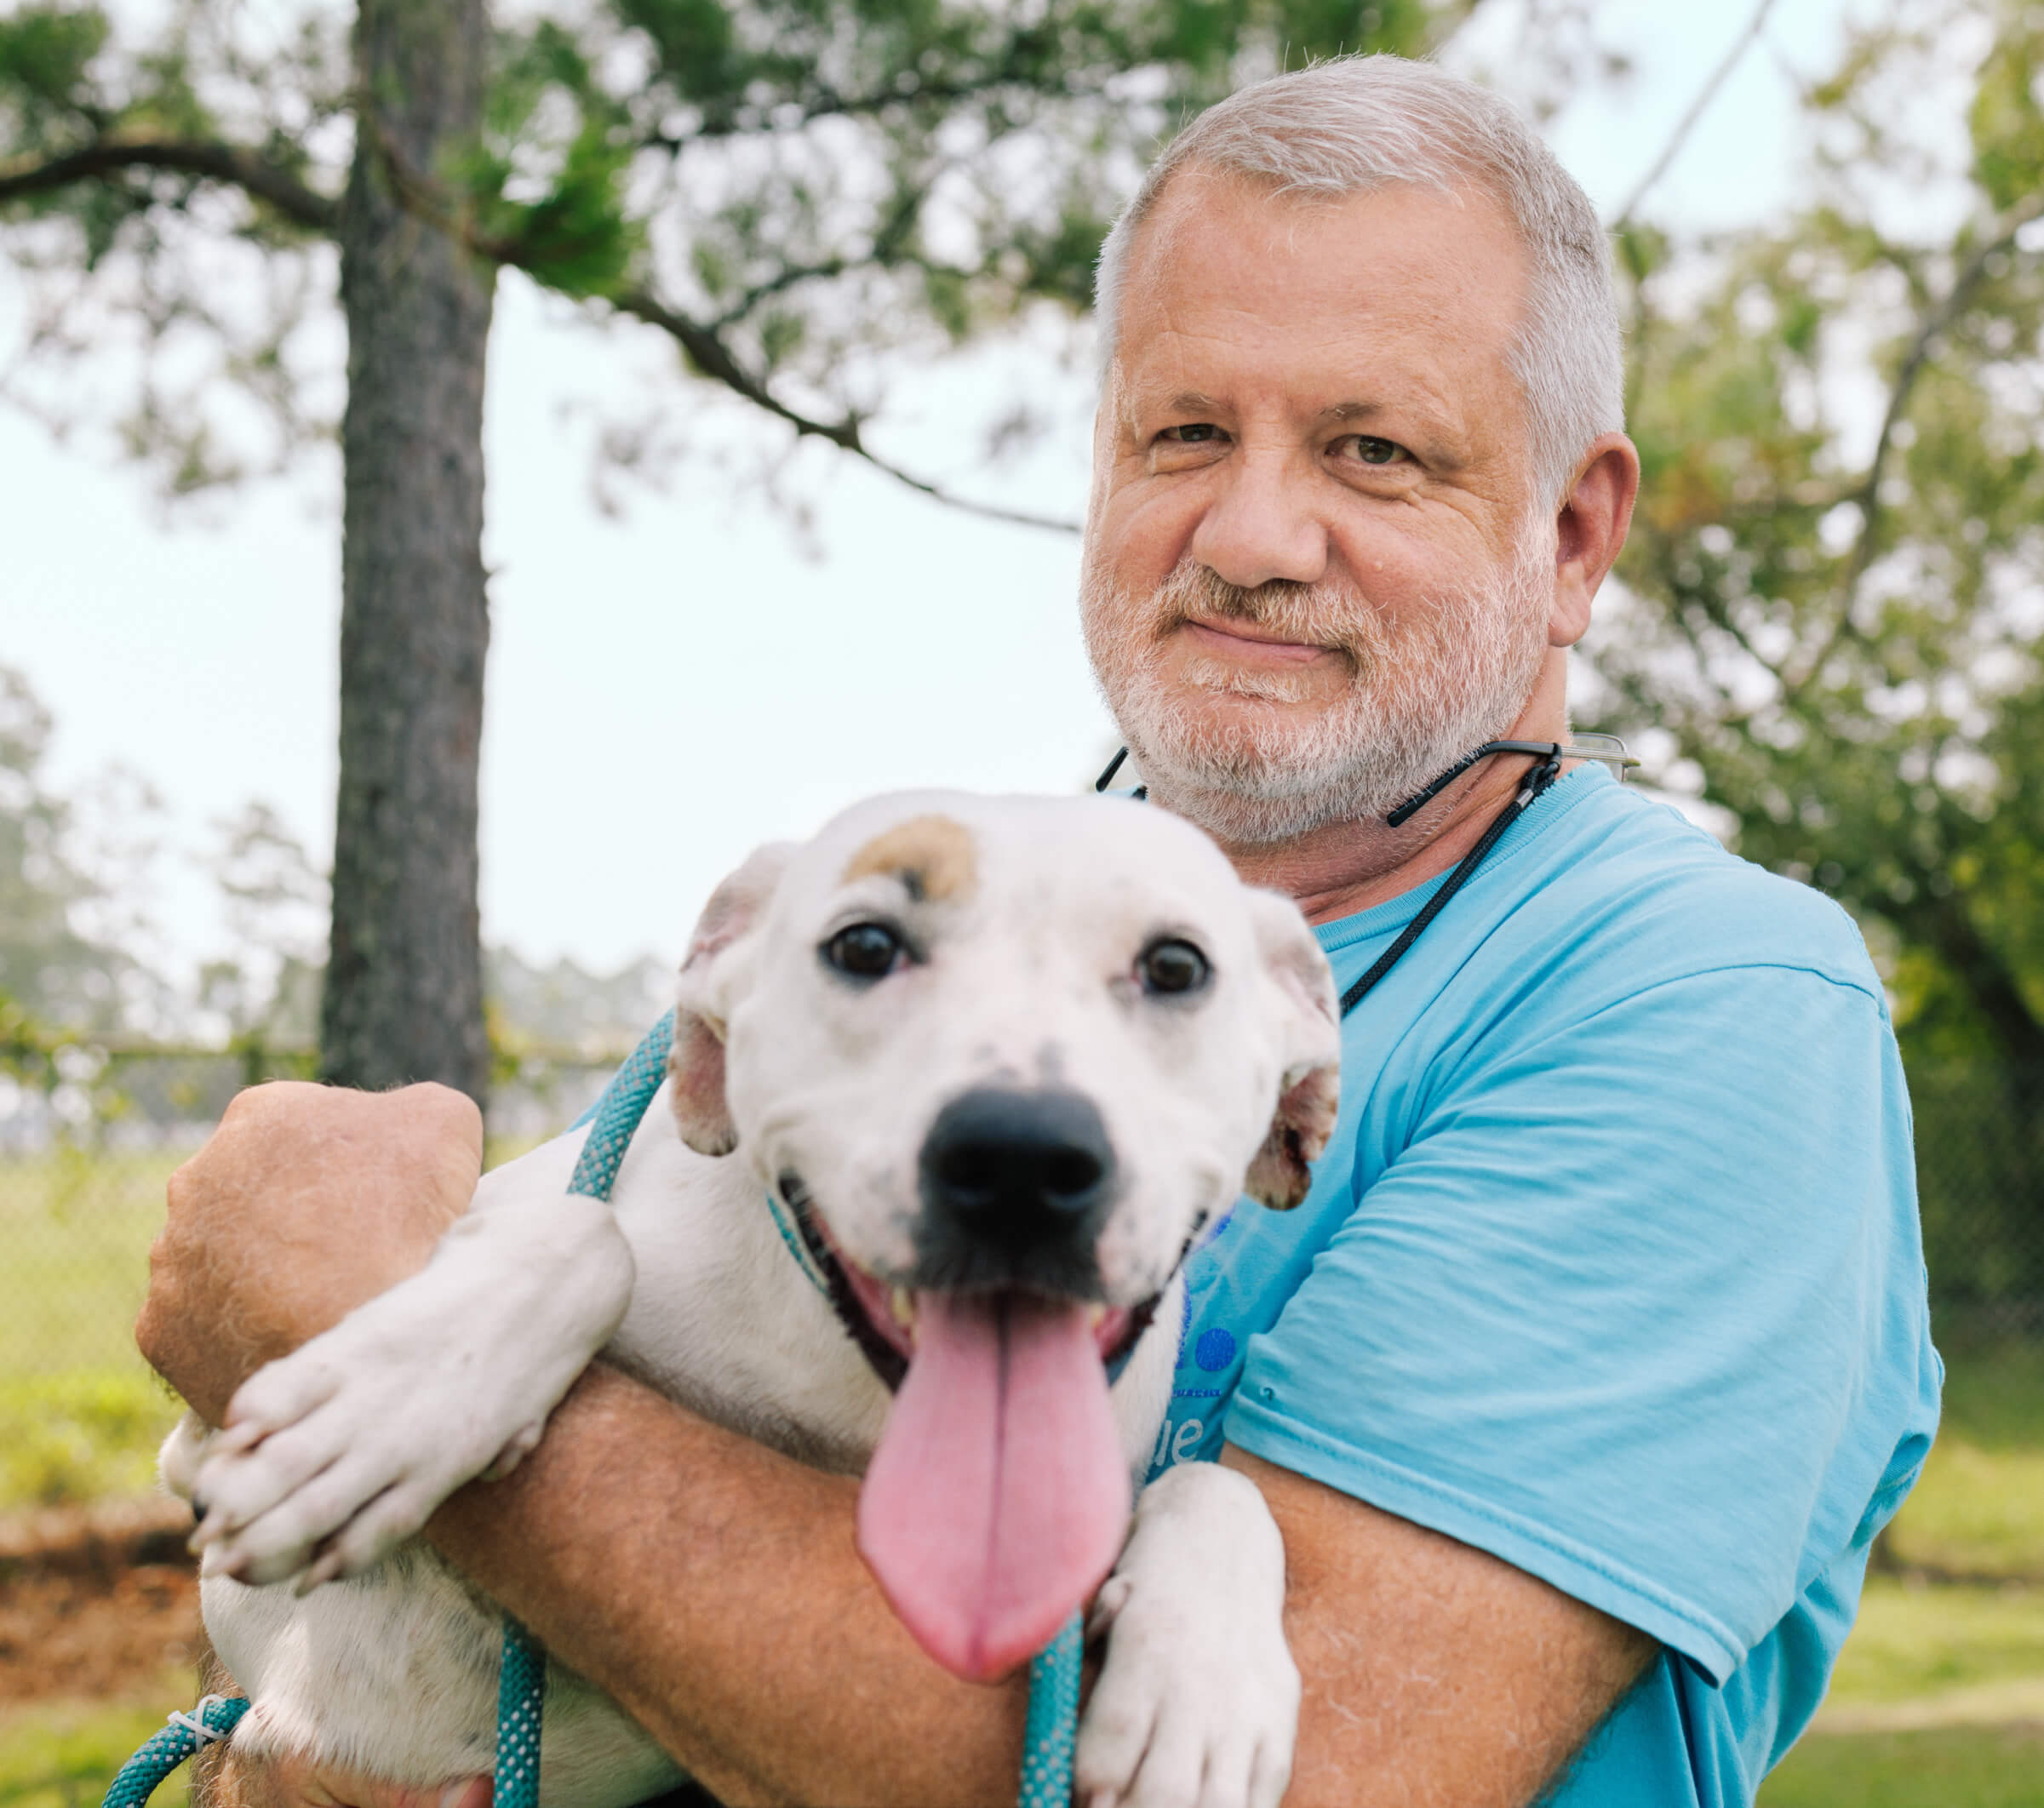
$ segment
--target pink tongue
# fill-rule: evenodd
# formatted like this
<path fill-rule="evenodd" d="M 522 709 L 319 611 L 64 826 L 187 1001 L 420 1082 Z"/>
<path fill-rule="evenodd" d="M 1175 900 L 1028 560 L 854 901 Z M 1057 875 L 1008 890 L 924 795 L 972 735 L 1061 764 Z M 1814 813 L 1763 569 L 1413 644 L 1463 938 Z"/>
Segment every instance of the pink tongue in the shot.
<path fill-rule="evenodd" d="M 932 1658 L 968 1680 L 992 1679 L 1035 1654 L 1105 1576 L 1118 1554 L 1131 1510 L 1130 1481 L 1109 1405 L 1105 1373 L 1083 1308 L 1013 1296 L 962 1297 L 919 1294 L 916 1348 L 865 1478 L 858 1504 L 858 1548 L 899 1616 Z"/>

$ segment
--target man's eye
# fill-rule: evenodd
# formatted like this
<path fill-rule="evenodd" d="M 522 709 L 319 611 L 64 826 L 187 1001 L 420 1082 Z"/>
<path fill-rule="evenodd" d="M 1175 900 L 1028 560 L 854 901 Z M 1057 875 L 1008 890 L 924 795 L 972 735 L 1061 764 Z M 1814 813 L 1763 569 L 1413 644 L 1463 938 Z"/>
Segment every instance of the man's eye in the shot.
<path fill-rule="evenodd" d="M 1137 960 L 1137 974 L 1144 992 L 1154 995 L 1178 995 L 1196 992 L 1207 983 L 1211 969 L 1201 949 L 1183 938 L 1163 938 L 1148 946 Z"/>
<path fill-rule="evenodd" d="M 901 935 L 888 924 L 876 922 L 860 922 L 839 930 L 825 941 L 819 952 L 826 964 L 841 974 L 861 980 L 876 980 L 885 976 L 906 962 L 907 948 Z"/>
<path fill-rule="evenodd" d="M 1395 443 L 1385 438 L 1366 435 L 1357 435 L 1352 440 L 1355 457 L 1362 462 L 1374 466 L 1389 465 L 1406 457 L 1406 450 Z"/>
<path fill-rule="evenodd" d="M 1159 437 L 1165 440 L 1181 443 L 1202 443 L 1212 442 L 1221 438 L 1221 430 L 1211 422 L 1194 422 L 1165 429 Z"/>

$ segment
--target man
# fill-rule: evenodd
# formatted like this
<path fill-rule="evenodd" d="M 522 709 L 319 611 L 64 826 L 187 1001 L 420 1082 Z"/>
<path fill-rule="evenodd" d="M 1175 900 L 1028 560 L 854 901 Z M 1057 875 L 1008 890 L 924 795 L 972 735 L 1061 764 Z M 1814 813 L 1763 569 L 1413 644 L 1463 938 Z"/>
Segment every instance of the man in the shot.
<path fill-rule="evenodd" d="M 1595 1805 L 1743 1802 L 1812 1712 L 1854 1609 L 1869 1542 L 1914 1479 L 1936 1418 L 1901 1079 L 1879 985 L 1849 924 L 1827 901 L 1744 865 L 1588 765 L 1529 798 L 1524 755 L 1482 759 L 1396 828 L 1385 817 L 1487 739 L 1565 740 L 1565 658 L 1623 540 L 1639 469 L 1620 426 L 1618 343 L 1601 237 L 1585 197 L 1502 103 L 1428 66 L 1378 58 L 1336 64 L 1245 90 L 1177 140 L 1109 242 L 1100 283 L 1106 352 L 1084 575 L 1084 621 L 1096 671 L 1155 803 L 1206 826 L 1249 878 L 1289 890 L 1315 920 L 1345 989 L 1379 963 L 1504 811 L 1514 816 L 1466 881 L 1347 1019 L 1342 1122 L 1307 1204 L 1285 1217 L 1239 1211 L 1195 1262 L 1177 1393 L 1159 1463 L 1215 1456 L 1256 1479 L 1285 1536 L 1288 1634 L 1306 1686 L 1291 1804 Z M 1007 1799 L 1019 1746 L 1022 1685 L 973 1690 L 940 1675 L 911 1648 L 852 1552 L 852 1490 L 705 1425 L 598 1365 L 562 1405 L 539 1451 L 507 1481 L 462 1490 L 428 1534 L 454 1561 L 607 1688 L 726 1802 L 951 1804 Z M 473 1112 L 430 1088 L 375 1099 L 277 1088 L 250 1097 L 178 1182 L 140 1336 L 151 1359 L 215 1419 L 244 1374 L 417 1265 L 474 1180 Z M 340 1778 L 295 1777 L 291 1800 L 411 1805 Z"/>

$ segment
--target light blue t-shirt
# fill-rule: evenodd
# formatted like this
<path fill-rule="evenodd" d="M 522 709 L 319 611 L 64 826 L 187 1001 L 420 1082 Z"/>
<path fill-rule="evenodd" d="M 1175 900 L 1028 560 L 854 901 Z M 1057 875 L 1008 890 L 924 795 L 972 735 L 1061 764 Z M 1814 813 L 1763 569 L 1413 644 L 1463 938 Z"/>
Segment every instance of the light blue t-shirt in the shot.
<path fill-rule="evenodd" d="M 1192 1262 L 1172 1412 L 1157 1442 L 1157 1464 L 1217 1456 L 1223 1441 L 1497 1556 L 1656 1638 L 1664 1649 L 1549 1798 L 1560 1808 L 1743 1808 L 1814 1712 L 1855 1612 L 1869 1542 L 1914 1483 L 1935 1428 L 1942 1367 L 1930 1342 L 1905 1088 L 1881 988 L 1851 919 L 1822 895 L 1733 857 L 1684 820 L 1587 766 L 1569 774 L 1508 831 L 1475 877 L 1344 1024 L 1341 1117 L 1307 1200 L 1287 1215 L 1240 1204 Z M 1341 987 L 1357 979 L 1429 896 L 1439 881 L 1319 931 Z"/>

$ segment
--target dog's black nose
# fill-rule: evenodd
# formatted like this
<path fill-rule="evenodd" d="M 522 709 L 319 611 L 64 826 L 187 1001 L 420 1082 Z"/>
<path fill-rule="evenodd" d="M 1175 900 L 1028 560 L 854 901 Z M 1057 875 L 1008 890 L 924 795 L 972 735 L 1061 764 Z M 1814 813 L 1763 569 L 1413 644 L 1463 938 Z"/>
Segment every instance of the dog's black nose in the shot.
<path fill-rule="evenodd" d="M 921 1149 L 920 1186 L 926 1209 L 970 1240 L 1021 1256 L 1047 1245 L 1089 1246 L 1113 1188 L 1114 1155 L 1104 1124 L 1092 1101 L 1075 1092 L 980 1089 L 961 1095 L 941 1110 Z"/>

